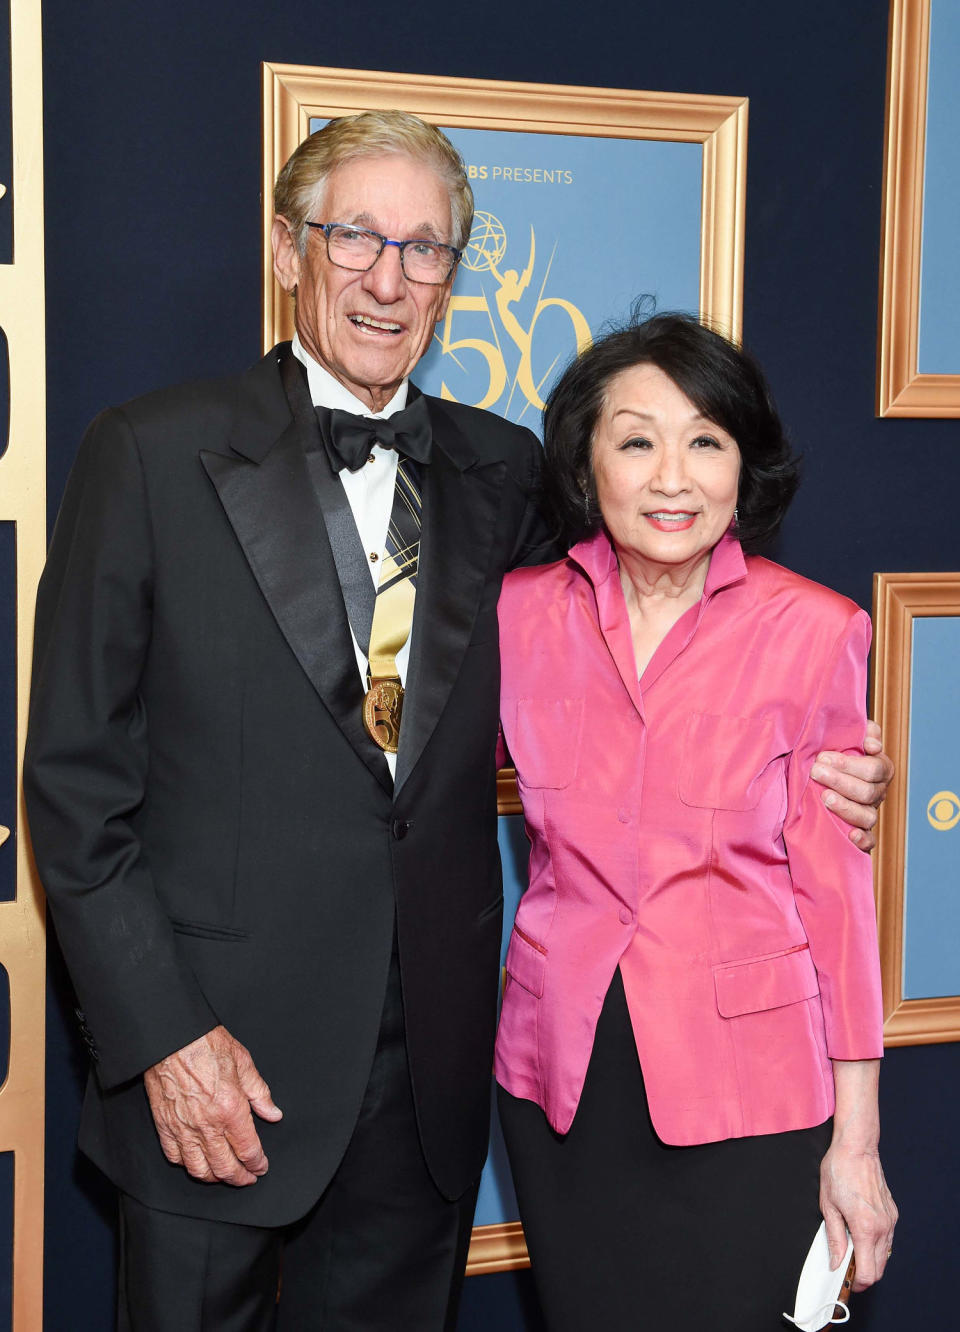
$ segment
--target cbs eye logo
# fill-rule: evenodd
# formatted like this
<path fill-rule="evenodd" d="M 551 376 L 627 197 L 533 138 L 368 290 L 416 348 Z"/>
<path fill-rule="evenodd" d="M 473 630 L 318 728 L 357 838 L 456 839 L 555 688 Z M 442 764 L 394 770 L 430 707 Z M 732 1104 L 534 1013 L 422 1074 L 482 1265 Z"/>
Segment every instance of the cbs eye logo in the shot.
<path fill-rule="evenodd" d="M 933 795 L 927 806 L 927 818 L 932 827 L 939 831 L 946 831 L 954 828 L 960 821 L 960 798 L 954 793 L 950 791 L 941 791 Z"/>

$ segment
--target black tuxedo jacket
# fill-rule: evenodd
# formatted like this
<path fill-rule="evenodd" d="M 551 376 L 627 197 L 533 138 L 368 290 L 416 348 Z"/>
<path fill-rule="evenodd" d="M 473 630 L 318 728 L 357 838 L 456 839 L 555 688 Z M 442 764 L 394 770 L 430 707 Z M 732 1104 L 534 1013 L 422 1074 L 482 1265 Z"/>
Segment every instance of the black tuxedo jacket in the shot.
<path fill-rule="evenodd" d="M 499 676 L 496 606 L 503 572 L 551 554 L 533 498 L 540 453 L 536 437 L 487 413 L 429 398 L 435 453 L 425 473 L 421 564 L 396 784 L 361 722 L 362 690 L 331 550 L 305 464 L 305 439 L 283 392 L 276 349 L 244 376 L 161 391 L 100 415 L 85 436 L 61 509 L 39 595 L 26 788 L 35 854 L 97 1059 L 84 1106 L 80 1145 L 121 1188 L 152 1206 L 185 1214 L 270 1226 L 291 1221 L 311 1207 L 333 1174 L 353 1127 L 374 1051 L 396 921 L 411 1071 L 425 1156 L 441 1192 L 455 1198 L 479 1174 L 486 1146 L 502 898 L 496 839 L 495 774 Z M 285 1115 L 281 1124 L 257 1123 L 271 1168 L 247 1189 L 198 1183 L 162 1156 L 140 1075 L 145 1068 L 220 1023 L 247 1046 Z"/>

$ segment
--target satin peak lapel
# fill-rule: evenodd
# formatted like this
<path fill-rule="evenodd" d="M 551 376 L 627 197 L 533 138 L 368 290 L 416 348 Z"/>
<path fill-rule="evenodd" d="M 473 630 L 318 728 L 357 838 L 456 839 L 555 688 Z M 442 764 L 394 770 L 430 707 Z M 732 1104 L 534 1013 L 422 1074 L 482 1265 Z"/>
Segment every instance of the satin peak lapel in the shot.
<path fill-rule="evenodd" d="M 363 762 L 388 792 L 393 784 L 383 754 L 364 731 L 361 714 L 363 694 L 338 578 L 322 515 L 309 477 L 302 426 L 289 418 L 286 427 L 259 463 L 237 456 L 202 450 L 200 455 L 257 582 L 285 638 L 320 697 Z"/>
<path fill-rule="evenodd" d="M 438 405 L 429 401 L 435 449 L 425 473 L 425 501 L 413 633 L 394 789 L 398 792 L 420 758 L 450 696 L 473 628 L 488 572 L 491 549 L 506 470 L 505 462 L 480 464 L 470 441 Z"/>

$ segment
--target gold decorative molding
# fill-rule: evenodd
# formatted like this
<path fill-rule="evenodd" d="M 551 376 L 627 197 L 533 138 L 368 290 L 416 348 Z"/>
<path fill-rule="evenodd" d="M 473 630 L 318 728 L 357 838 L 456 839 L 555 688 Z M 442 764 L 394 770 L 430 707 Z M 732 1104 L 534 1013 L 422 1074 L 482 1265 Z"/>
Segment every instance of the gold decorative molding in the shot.
<path fill-rule="evenodd" d="M 747 99 L 730 99 L 736 105 L 728 116 L 703 138 L 704 155 L 701 233 L 702 237 L 700 293 L 701 314 L 713 327 L 737 341 L 742 339 L 743 261 L 745 238 L 745 209 L 747 122 L 748 107 Z"/>
<path fill-rule="evenodd" d="M 918 367 L 920 288 L 931 0 L 891 0 L 889 27 L 878 350 L 877 415 L 887 417 L 950 417 L 960 415 L 960 374 L 920 374 Z"/>
<path fill-rule="evenodd" d="M 475 1227 L 472 1234 L 466 1270 L 469 1276 L 531 1267 L 521 1223 L 517 1221 L 492 1225 Z"/>
<path fill-rule="evenodd" d="M 517 786 L 515 770 L 511 768 L 503 768 L 497 772 L 497 806 L 499 815 L 522 814 L 522 807 Z"/>
<path fill-rule="evenodd" d="M 277 172 L 309 130 L 310 121 L 373 109 L 403 109 L 442 126 L 554 134 L 696 142 L 704 145 L 700 292 L 701 315 L 737 340 L 742 336 L 742 287 L 746 168 L 747 99 L 743 98 L 469 79 L 264 63 L 263 68 L 263 351 L 292 333 L 290 302 L 274 280 L 270 240 L 272 191 Z"/>
<path fill-rule="evenodd" d="M 907 820 L 907 791 L 913 620 L 920 616 L 960 616 L 960 572 L 956 573 L 877 573 L 874 577 L 874 606 L 873 715 L 882 727 L 886 747 L 896 767 L 898 775 L 879 814 L 878 841 L 874 867 L 883 986 L 884 1039 L 887 1046 L 960 1040 L 960 996 L 907 1000 L 903 998 L 904 884 Z"/>
<path fill-rule="evenodd" d="M 13 170 L 13 264 L 0 265 L 0 322 L 8 342 L 10 385 L 9 443 L 0 461 L 0 520 L 16 524 L 16 583 L 2 591 L 16 607 L 17 776 L 19 789 L 28 699 L 34 596 L 46 549 L 45 470 L 45 367 L 42 139 L 42 36 L 40 0 L 10 0 Z M 0 1093 L 0 1151 L 15 1153 L 12 1332 L 36 1332 L 42 1325 L 44 1057 L 45 1043 L 45 944 L 42 896 L 33 867 L 21 798 L 17 811 L 16 898 L 0 905 L 0 959 L 9 976 L 11 1020 L 9 1071 Z"/>

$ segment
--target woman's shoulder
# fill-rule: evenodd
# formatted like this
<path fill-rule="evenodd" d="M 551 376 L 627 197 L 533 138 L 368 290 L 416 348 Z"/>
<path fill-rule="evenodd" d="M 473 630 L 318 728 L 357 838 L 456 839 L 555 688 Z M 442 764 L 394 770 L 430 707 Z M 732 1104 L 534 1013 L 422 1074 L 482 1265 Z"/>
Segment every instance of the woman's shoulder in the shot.
<path fill-rule="evenodd" d="M 551 563 L 517 568 L 507 573 L 503 580 L 500 602 L 501 612 L 534 602 L 552 599 L 573 582 L 583 578 L 568 556 Z"/>
<path fill-rule="evenodd" d="M 853 601 L 841 593 L 761 556 L 746 556 L 749 583 L 762 602 L 779 601 L 799 617 L 811 619 L 834 628 L 840 634 L 851 622 L 859 619 L 869 621 L 867 613 Z"/>

